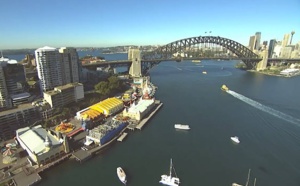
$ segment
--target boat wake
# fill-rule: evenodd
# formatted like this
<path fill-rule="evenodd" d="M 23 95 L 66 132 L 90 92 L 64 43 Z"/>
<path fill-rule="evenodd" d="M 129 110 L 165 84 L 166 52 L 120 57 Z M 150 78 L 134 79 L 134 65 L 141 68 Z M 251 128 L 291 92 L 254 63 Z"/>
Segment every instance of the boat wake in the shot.
<path fill-rule="evenodd" d="M 230 90 L 228 90 L 227 93 L 231 94 L 231 95 L 240 100 L 258 109 L 268 113 L 274 116 L 289 122 L 295 124 L 299 126 L 300 124 L 300 120 L 291 116 L 276 110 L 262 104 L 258 102 L 244 96 L 240 94 Z"/>
<path fill-rule="evenodd" d="M 182 69 L 178 67 L 174 67 L 177 68 L 175 69 L 182 70 Z"/>

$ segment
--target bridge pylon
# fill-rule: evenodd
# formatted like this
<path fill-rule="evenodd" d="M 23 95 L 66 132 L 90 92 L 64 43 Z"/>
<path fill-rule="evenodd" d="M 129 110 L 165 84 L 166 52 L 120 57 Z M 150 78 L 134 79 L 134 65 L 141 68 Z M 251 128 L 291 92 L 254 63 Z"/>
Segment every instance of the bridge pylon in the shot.
<path fill-rule="evenodd" d="M 262 50 L 261 54 L 260 54 L 262 58 L 262 60 L 258 62 L 256 67 L 256 71 L 265 70 L 268 62 L 268 51 L 265 45 L 264 48 Z"/>
<path fill-rule="evenodd" d="M 138 49 L 129 49 L 128 54 L 128 60 L 131 60 L 132 62 L 131 67 L 130 65 L 129 73 L 131 76 L 132 77 L 140 77 L 142 76 L 141 57 L 140 50 Z"/>

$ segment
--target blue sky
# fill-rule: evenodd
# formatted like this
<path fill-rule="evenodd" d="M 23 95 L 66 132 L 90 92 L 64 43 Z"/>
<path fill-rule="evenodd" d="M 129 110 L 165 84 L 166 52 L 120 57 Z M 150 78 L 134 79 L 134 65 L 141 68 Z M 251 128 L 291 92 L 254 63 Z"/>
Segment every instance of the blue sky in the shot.
<path fill-rule="evenodd" d="M 197 36 L 204 35 L 206 31 L 212 31 L 211 35 L 219 36 L 231 39 L 248 46 L 249 37 L 259 30 L 262 34 L 262 41 L 273 39 L 282 40 L 284 34 L 289 33 L 293 30 L 296 32 L 293 38 L 293 43 L 300 42 L 300 0 L 295 0 L 277 1 L 271 0 L 184 0 L 139 0 L 44 0 L 2 0 L 0 12 L 1 21 L 0 36 L 0 49 L 36 48 L 41 47 L 46 45 L 56 47 L 66 46 L 81 47 L 91 46 L 92 47 L 101 47 L 121 45 L 141 45 L 158 44 L 163 45 L 180 39 Z"/>

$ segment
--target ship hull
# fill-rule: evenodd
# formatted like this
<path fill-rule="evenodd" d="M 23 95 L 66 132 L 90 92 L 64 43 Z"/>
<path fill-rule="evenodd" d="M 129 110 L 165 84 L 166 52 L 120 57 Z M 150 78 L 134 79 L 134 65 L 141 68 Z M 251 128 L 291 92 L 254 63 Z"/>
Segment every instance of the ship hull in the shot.
<path fill-rule="evenodd" d="M 103 145 L 110 141 L 111 140 L 126 127 L 126 123 L 123 123 L 121 124 L 116 128 L 110 131 L 104 136 L 100 139 L 100 144 Z"/>

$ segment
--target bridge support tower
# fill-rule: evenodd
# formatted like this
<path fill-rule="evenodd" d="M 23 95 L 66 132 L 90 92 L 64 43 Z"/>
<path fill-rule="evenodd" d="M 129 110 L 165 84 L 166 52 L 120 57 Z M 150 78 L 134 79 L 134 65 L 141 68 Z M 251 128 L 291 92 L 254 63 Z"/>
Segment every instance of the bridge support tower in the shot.
<path fill-rule="evenodd" d="M 140 50 L 138 49 L 129 49 L 128 54 L 128 60 L 131 60 L 132 62 L 132 64 L 129 70 L 129 75 L 130 73 L 131 77 L 140 77 L 142 76 L 141 65 L 141 59 Z"/>
<path fill-rule="evenodd" d="M 256 71 L 265 70 L 267 65 L 268 59 L 268 51 L 266 47 L 266 45 L 263 49 L 263 51 L 261 53 L 262 60 L 261 61 L 257 63 L 256 70 Z"/>

